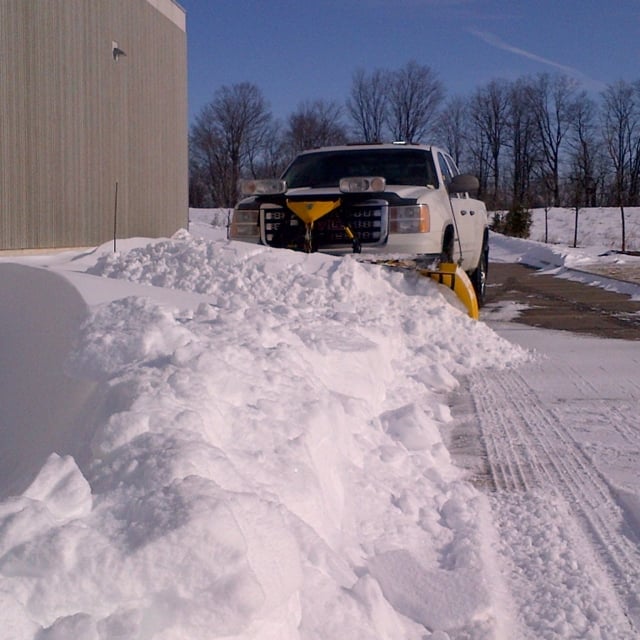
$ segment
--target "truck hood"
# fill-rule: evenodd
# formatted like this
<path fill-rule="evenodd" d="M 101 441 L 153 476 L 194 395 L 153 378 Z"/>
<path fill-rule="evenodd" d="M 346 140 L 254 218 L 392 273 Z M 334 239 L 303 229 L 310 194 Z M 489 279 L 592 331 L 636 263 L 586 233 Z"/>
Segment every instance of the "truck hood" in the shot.
<path fill-rule="evenodd" d="M 374 193 L 366 194 L 373 198 L 385 198 L 392 194 L 401 199 L 418 201 L 434 191 L 434 188 L 430 187 L 399 185 L 387 185 L 384 193 Z M 338 197 L 345 196 L 339 190 L 334 187 L 326 188 L 303 188 L 289 189 L 286 193 L 286 197 L 312 200 L 316 198 L 325 199 L 332 197 Z"/>

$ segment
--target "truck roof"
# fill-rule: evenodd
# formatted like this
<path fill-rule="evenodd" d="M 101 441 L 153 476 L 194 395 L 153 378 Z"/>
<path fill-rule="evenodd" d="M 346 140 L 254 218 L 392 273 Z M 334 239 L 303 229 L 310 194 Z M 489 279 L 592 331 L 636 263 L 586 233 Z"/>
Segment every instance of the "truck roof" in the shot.
<path fill-rule="evenodd" d="M 415 149 L 422 149 L 426 151 L 431 151 L 437 148 L 431 145 L 416 143 L 393 142 L 389 143 L 356 143 L 343 145 L 327 146 L 304 150 L 299 155 L 310 153 L 314 153 L 332 151 L 342 151 L 383 149 L 385 150 L 396 149 L 398 150 L 410 148 Z"/>

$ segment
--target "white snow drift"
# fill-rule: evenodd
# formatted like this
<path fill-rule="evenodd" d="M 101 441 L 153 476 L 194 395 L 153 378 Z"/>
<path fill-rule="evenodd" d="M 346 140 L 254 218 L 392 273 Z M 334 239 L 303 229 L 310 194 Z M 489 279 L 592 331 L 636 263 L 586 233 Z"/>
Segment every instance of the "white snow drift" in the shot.
<path fill-rule="evenodd" d="M 302 254 L 228 242 L 218 237 L 200 238 L 195 224 L 191 235 L 182 231 L 170 240 L 123 240 L 115 254 L 109 244 L 90 252 L 0 260 L 1 315 L 0 434 L 0 640 L 224 639 L 493 638 L 504 626 L 505 611 L 494 567 L 488 501 L 453 463 L 441 436 L 451 419 L 447 396 L 467 373 L 518 365 L 532 354 L 502 339 L 483 323 L 470 320 L 437 284 L 348 259 Z"/>

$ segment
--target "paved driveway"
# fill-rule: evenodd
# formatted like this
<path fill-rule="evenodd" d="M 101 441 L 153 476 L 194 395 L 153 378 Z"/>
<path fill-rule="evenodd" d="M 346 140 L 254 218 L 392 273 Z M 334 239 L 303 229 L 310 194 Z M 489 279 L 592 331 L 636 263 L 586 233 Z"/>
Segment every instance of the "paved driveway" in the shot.
<path fill-rule="evenodd" d="M 572 281 L 565 278 L 543 275 L 536 270 L 519 264 L 490 263 L 486 306 L 481 312 L 481 318 L 488 321 L 499 316 L 498 311 L 509 302 L 517 304 L 520 311 L 514 321 L 537 327 L 568 331 L 610 338 L 640 340 L 640 301 L 634 301 L 629 296 Z"/>

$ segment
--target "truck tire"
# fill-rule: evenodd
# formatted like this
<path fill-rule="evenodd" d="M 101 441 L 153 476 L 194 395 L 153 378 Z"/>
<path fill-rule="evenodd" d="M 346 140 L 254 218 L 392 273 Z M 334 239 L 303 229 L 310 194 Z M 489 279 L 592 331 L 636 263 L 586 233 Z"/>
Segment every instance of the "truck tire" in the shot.
<path fill-rule="evenodd" d="M 478 304 L 478 308 L 484 305 L 486 298 L 486 285 L 488 273 L 489 259 L 489 250 L 488 243 L 484 242 L 479 262 L 477 267 L 469 276 L 475 291 Z"/>
<path fill-rule="evenodd" d="M 454 228 L 450 226 L 445 229 L 442 252 L 440 257 L 440 261 L 442 262 L 453 263 L 454 243 Z"/>

